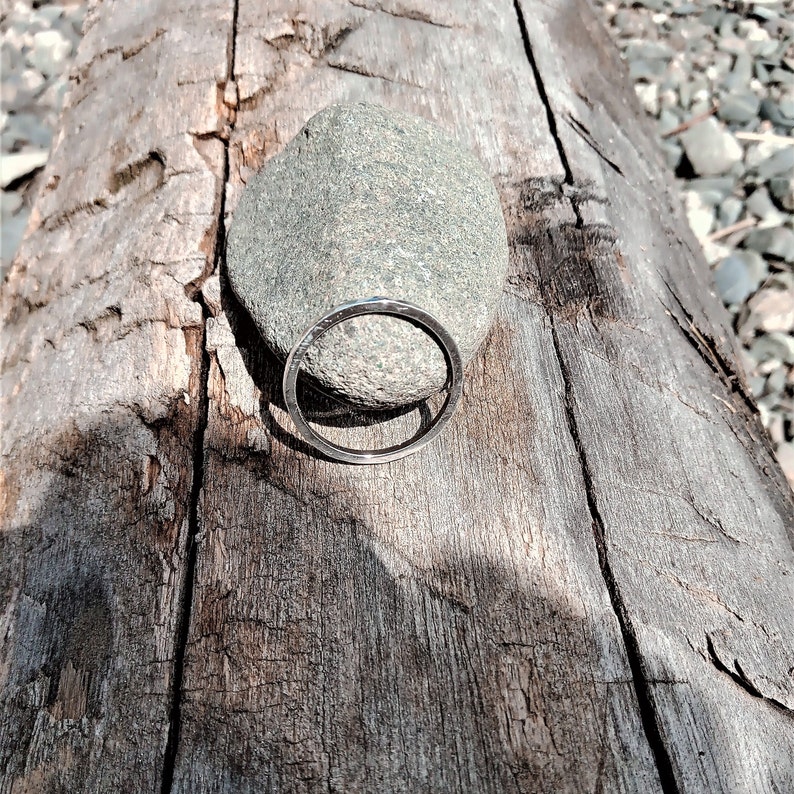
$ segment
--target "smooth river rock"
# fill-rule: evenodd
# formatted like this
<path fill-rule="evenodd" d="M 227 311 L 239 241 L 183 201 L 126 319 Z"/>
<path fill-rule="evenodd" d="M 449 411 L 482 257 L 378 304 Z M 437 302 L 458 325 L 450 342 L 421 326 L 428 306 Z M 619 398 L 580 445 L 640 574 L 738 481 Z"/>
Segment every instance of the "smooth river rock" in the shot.
<path fill-rule="evenodd" d="M 471 359 L 486 335 L 498 303 L 506 273 L 508 253 L 504 220 L 495 187 L 478 161 L 438 127 L 425 120 L 366 103 L 330 106 L 311 118 L 301 132 L 248 183 L 232 219 L 227 249 L 227 275 L 232 288 L 267 343 L 282 361 L 306 328 L 325 312 L 351 300 L 380 296 L 410 301 L 436 316 L 456 340 L 465 363 Z M 411 404 L 440 391 L 446 380 L 446 361 L 437 346 L 424 332 L 402 319 L 373 315 L 351 319 L 323 336 L 305 359 L 304 370 L 322 390 L 363 408 L 388 408 Z"/>

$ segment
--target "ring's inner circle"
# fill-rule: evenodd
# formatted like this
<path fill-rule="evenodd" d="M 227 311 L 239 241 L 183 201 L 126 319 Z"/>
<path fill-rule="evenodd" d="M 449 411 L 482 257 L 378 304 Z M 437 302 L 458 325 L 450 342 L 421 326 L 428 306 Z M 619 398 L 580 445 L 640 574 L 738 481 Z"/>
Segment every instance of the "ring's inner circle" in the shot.
<path fill-rule="evenodd" d="M 363 452 L 375 448 L 406 444 L 420 437 L 443 409 L 451 382 L 451 367 L 444 350 L 426 328 L 411 318 L 369 314 L 351 317 L 336 323 L 314 337 L 305 351 L 304 358 L 299 367 L 297 393 L 298 405 L 305 420 L 312 423 L 314 432 L 334 445 L 359 452 Z M 415 399 L 399 407 L 384 409 L 358 406 L 327 390 L 306 372 L 305 364 L 313 359 L 313 352 L 320 350 L 318 343 L 358 322 L 393 318 L 398 322 L 411 325 L 431 343 L 444 368 L 445 380 L 437 391 L 424 399 Z M 381 373 L 374 371 L 375 378 Z"/>
<path fill-rule="evenodd" d="M 436 341 L 421 325 L 405 318 L 386 315 L 367 314 L 348 318 L 331 328 L 307 350 L 301 369 L 305 378 L 324 392 L 342 401 L 365 409 L 388 410 L 418 403 L 441 390 L 448 377 L 449 368 L 443 352 Z"/>
<path fill-rule="evenodd" d="M 462 363 L 456 343 L 436 318 L 420 308 L 404 301 L 381 298 L 371 298 L 342 305 L 322 316 L 307 329 L 291 351 L 287 359 L 283 381 L 284 400 L 291 417 L 302 436 L 314 446 L 332 458 L 353 463 L 374 463 L 397 459 L 414 451 L 433 439 L 452 415 L 462 392 Z M 389 438 L 382 438 L 386 421 L 364 425 L 373 432 L 366 440 L 367 448 L 359 449 L 343 445 L 321 434 L 309 424 L 309 419 L 301 407 L 298 398 L 298 379 L 302 364 L 312 346 L 327 332 L 349 318 L 372 314 L 395 316 L 419 326 L 441 348 L 447 367 L 446 395 L 439 411 L 431 418 L 426 404 L 420 427 L 406 442 L 384 446 Z M 381 434 L 374 444 L 371 436 Z"/>

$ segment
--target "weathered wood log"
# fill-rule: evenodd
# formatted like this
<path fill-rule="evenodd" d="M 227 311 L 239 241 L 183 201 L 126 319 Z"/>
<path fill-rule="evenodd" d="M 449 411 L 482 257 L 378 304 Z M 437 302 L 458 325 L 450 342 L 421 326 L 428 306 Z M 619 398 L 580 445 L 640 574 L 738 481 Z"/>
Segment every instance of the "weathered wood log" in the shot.
<path fill-rule="evenodd" d="M 255 3 L 251 0 L 98 3 L 89 16 L 63 124 L 27 238 L 4 287 L 2 614 L 0 791 L 785 791 L 794 788 L 791 498 L 734 361 L 734 340 L 612 46 L 585 2 L 376 0 Z M 223 282 L 223 234 L 248 175 L 284 146 L 314 111 L 342 99 L 375 102 L 432 118 L 478 154 L 499 186 L 511 240 L 511 271 L 497 324 L 468 374 L 463 406 L 442 438 L 418 455 L 383 466 L 355 468 L 319 460 L 292 436 L 278 394 L 279 371 Z M 406 417 L 364 431 L 375 444 L 406 425 Z"/>

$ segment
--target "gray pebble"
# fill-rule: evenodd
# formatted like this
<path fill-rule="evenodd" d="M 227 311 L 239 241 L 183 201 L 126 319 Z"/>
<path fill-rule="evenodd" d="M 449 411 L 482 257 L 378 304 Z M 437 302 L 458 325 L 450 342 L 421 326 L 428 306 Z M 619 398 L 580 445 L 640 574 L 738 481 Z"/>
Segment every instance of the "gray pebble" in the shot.
<path fill-rule="evenodd" d="M 712 191 L 720 193 L 723 199 L 728 197 L 733 192 L 735 181 L 732 177 L 721 177 L 706 177 L 690 180 L 687 186 L 688 189 L 695 190 L 702 193 Z"/>
<path fill-rule="evenodd" d="M 714 119 L 710 117 L 687 130 L 680 136 L 685 152 L 696 173 L 703 176 L 709 176 L 727 173 L 735 165 L 742 160 L 743 150 L 737 140 Z"/>
<path fill-rule="evenodd" d="M 781 367 L 771 372 L 767 379 L 766 389 L 769 394 L 779 394 L 785 387 L 787 371 L 782 367 Z"/>
<path fill-rule="evenodd" d="M 779 212 L 770 198 L 768 191 L 765 187 L 760 187 L 753 192 L 748 198 L 746 202 L 746 206 L 751 213 L 760 219 L 765 226 L 778 226 L 783 224 L 786 220 L 786 216 Z"/>
<path fill-rule="evenodd" d="M 4 220 L 18 211 L 22 206 L 22 197 L 19 192 L 2 190 L 2 196 L 1 215 Z"/>
<path fill-rule="evenodd" d="M 53 134 L 52 129 L 49 125 L 43 125 L 37 116 L 31 113 L 9 114 L 6 127 L 2 134 L 2 148 L 4 152 L 16 151 L 28 145 L 38 149 L 49 149 Z"/>
<path fill-rule="evenodd" d="M 794 118 L 794 95 L 788 93 L 780 98 L 778 105 L 778 107 L 783 116 L 790 120 Z"/>
<path fill-rule="evenodd" d="M 746 52 L 749 49 L 746 41 L 739 37 L 735 36 L 721 38 L 717 41 L 717 47 L 720 51 L 736 55 Z"/>
<path fill-rule="evenodd" d="M 634 80 L 646 80 L 653 82 L 664 75 L 666 68 L 666 62 L 659 60 L 639 60 L 629 63 L 629 71 L 630 77 Z"/>
<path fill-rule="evenodd" d="M 734 196 L 728 196 L 720 205 L 718 217 L 721 226 L 726 227 L 736 223 L 744 210 L 744 205 L 741 200 Z"/>
<path fill-rule="evenodd" d="M 63 16 L 64 9 L 61 5 L 55 4 L 48 5 L 41 5 L 37 10 L 36 17 L 42 21 L 46 27 L 52 27 L 56 21 Z"/>
<path fill-rule="evenodd" d="M 730 91 L 738 91 L 745 90 L 749 84 L 753 76 L 753 63 L 749 54 L 745 53 L 741 53 L 737 55 L 732 71 L 724 78 L 723 83 L 726 89 Z"/>
<path fill-rule="evenodd" d="M 732 13 L 725 13 L 722 18 L 719 24 L 718 33 L 720 39 L 728 39 L 735 36 L 737 23 L 739 23 L 741 19 L 738 14 Z"/>
<path fill-rule="evenodd" d="M 763 160 L 755 166 L 754 170 L 761 180 L 766 181 L 771 179 L 777 176 L 786 175 L 794 169 L 794 146 L 788 146 L 781 149 L 769 157 Z"/>
<path fill-rule="evenodd" d="M 777 67 L 770 72 L 769 79 L 770 83 L 784 84 L 790 86 L 794 86 L 794 72 L 779 67 Z"/>
<path fill-rule="evenodd" d="M 632 12 L 621 8 L 616 14 L 614 18 L 614 24 L 625 36 L 640 37 L 644 35 L 648 26 L 644 18 Z"/>
<path fill-rule="evenodd" d="M 661 110 L 658 121 L 658 126 L 659 134 L 663 136 L 670 131 L 676 128 L 681 122 L 679 116 L 669 109 L 666 108 Z"/>
<path fill-rule="evenodd" d="M 767 277 L 769 273 L 768 265 L 765 259 L 755 251 L 748 249 L 737 249 L 730 255 L 737 257 L 745 264 L 751 279 L 757 288 Z"/>
<path fill-rule="evenodd" d="M 790 263 L 794 261 L 794 231 L 784 227 L 753 230 L 744 241 L 744 246 L 765 255 L 780 259 Z"/>
<path fill-rule="evenodd" d="M 769 189 L 780 205 L 790 212 L 794 212 L 794 174 L 789 174 L 791 175 L 772 178 L 769 182 Z"/>
<path fill-rule="evenodd" d="M 730 94 L 722 98 L 718 110 L 718 115 L 720 119 L 730 123 L 745 123 L 757 118 L 760 105 L 760 100 L 756 95 L 748 91 L 744 91 L 746 92 Z"/>
<path fill-rule="evenodd" d="M 750 275 L 747 266 L 739 257 L 729 256 L 722 261 L 714 271 L 714 278 L 717 289 L 724 303 L 729 305 L 741 303 L 753 293 L 757 287 Z"/>
<path fill-rule="evenodd" d="M 10 262 L 18 248 L 21 241 L 27 224 L 28 216 L 28 212 L 22 211 L 8 218 L 3 218 L 0 241 L 4 262 Z"/>
<path fill-rule="evenodd" d="M 507 238 L 498 195 L 479 162 L 437 127 L 425 120 L 372 105 L 335 105 L 315 115 L 289 145 L 249 181 L 233 217 L 227 250 L 228 281 L 269 345 L 282 360 L 312 321 L 341 303 L 377 295 L 408 300 L 433 313 L 456 339 L 464 361 L 470 360 L 485 336 L 500 297 L 507 266 Z M 392 317 L 372 316 L 354 319 L 329 331 L 312 350 L 303 368 L 325 391 L 360 406 L 381 408 L 412 403 L 440 390 L 447 378 L 443 355 L 429 337 L 411 324 Z"/>
<path fill-rule="evenodd" d="M 667 60 L 671 59 L 674 53 L 671 47 L 663 42 L 642 40 L 637 40 L 629 43 L 626 48 L 625 52 L 625 56 L 629 61 L 646 60 Z"/>
<path fill-rule="evenodd" d="M 788 116 L 780 105 L 772 100 L 767 98 L 762 101 L 760 107 L 760 114 L 762 118 L 767 119 L 777 126 L 787 129 L 794 127 L 794 117 Z"/>
<path fill-rule="evenodd" d="M 28 63 L 47 77 L 60 73 L 66 61 L 72 53 L 72 43 L 57 30 L 47 30 L 35 33 L 33 47 L 27 57 Z"/>
<path fill-rule="evenodd" d="M 681 161 L 683 154 L 683 150 L 680 145 L 672 141 L 661 141 L 661 147 L 668 167 L 673 171 L 677 169 Z"/>
<path fill-rule="evenodd" d="M 690 187 L 693 191 L 697 192 L 702 203 L 707 206 L 714 207 L 722 203 L 723 195 L 720 190 L 713 188 L 705 187 L 696 183 L 690 183 Z"/>
<path fill-rule="evenodd" d="M 761 376 L 748 377 L 748 385 L 754 397 L 758 398 L 765 392 L 766 378 Z"/>
<path fill-rule="evenodd" d="M 716 31 L 720 26 L 724 17 L 724 13 L 718 5 L 714 5 L 712 6 L 708 6 L 699 17 L 701 24 L 707 25 Z"/>
<path fill-rule="evenodd" d="M 794 338 L 786 334 L 775 332 L 757 338 L 753 343 L 750 349 L 751 356 L 759 365 L 771 360 L 778 360 L 790 364 L 794 364 Z"/>

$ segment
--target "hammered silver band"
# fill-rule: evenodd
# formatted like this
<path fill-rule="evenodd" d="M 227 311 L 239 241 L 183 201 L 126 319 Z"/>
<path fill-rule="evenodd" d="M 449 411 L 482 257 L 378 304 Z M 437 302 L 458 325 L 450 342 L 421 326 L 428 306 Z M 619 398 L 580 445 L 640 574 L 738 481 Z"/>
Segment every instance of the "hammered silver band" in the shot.
<path fill-rule="evenodd" d="M 432 315 L 419 307 L 405 301 L 379 297 L 373 297 L 343 304 L 323 315 L 309 326 L 292 348 L 286 362 L 282 383 L 284 400 L 291 418 L 304 439 L 328 457 L 345 463 L 366 464 L 383 463 L 396 460 L 413 453 L 434 439 L 439 434 L 454 412 L 462 394 L 463 366 L 457 344 L 441 323 Z M 300 367 L 310 347 L 324 334 L 335 326 L 351 318 L 369 314 L 389 315 L 402 318 L 422 328 L 438 345 L 444 355 L 448 369 L 447 394 L 441 409 L 425 428 L 403 443 L 381 449 L 359 450 L 335 444 L 320 434 L 309 425 L 297 401 L 297 384 Z"/>

